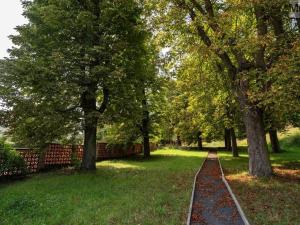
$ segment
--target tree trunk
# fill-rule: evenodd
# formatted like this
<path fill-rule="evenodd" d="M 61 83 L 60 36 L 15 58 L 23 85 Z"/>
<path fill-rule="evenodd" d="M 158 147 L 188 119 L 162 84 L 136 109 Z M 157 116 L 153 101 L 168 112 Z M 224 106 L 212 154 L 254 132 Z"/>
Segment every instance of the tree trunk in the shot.
<path fill-rule="evenodd" d="M 91 125 L 85 125 L 84 132 L 84 149 L 82 165 L 82 169 L 89 170 L 95 170 L 96 168 L 96 141 L 97 125 L 97 120 L 93 120 L 94 124 L 95 122 L 95 125 L 89 124 Z M 93 121 L 90 121 L 87 123 L 91 122 Z"/>
<path fill-rule="evenodd" d="M 227 151 L 231 151 L 231 140 L 230 133 L 230 129 L 226 128 L 225 129 L 225 133 L 224 138 L 225 144 L 225 148 Z"/>
<path fill-rule="evenodd" d="M 143 139 L 144 155 L 144 158 L 149 158 L 150 156 L 150 146 L 149 133 L 147 132 L 142 135 L 144 136 Z"/>
<path fill-rule="evenodd" d="M 247 135 L 248 146 L 249 160 L 249 171 L 250 175 L 260 177 L 268 177 L 272 175 L 272 169 L 269 157 L 267 145 L 264 125 L 263 120 L 263 116 L 261 110 L 247 105 L 244 109 L 244 119 L 246 127 Z"/>
<path fill-rule="evenodd" d="M 239 157 L 239 155 L 238 150 L 236 137 L 234 129 L 235 128 L 231 128 L 230 131 L 231 140 L 232 152 L 233 157 Z"/>
<path fill-rule="evenodd" d="M 177 146 L 182 146 L 181 138 L 178 134 L 177 139 Z"/>
<path fill-rule="evenodd" d="M 144 99 L 142 100 L 143 112 L 142 128 L 143 138 L 144 154 L 144 158 L 149 158 L 150 156 L 150 146 L 149 129 L 149 121 L 150 123 L 148 107 L 147 103 L 145 90 L 143 90 Z"/>
<path fill-rule="evenodd" d="M 83 93 L 82 100 L 82 105 L 84 113 L 84 147 L 83 158 L 82 162 L 81 169 L 86 170 L 95 170 L 96 168 L 96 140 L 97 126 L 98 118 L 96 106 L 96 89 L 92 87 L 87 90 L 87 91 Z"/>
<path fill-rule="evenodd" d="M 270 140 L 272 148 L 272 152 L 275 153 L 279 153 L 280 151 L 280 146 L 277 134 L 277 130 L 273 128 L 272 127 L 269 131 Z"/>
<path fill-rule="evenodd" d="M 203 150 L 203 144 L 202 133 L 203 132 L 199 131 L 197 136 L 198 148 L 199 150 Z"/>

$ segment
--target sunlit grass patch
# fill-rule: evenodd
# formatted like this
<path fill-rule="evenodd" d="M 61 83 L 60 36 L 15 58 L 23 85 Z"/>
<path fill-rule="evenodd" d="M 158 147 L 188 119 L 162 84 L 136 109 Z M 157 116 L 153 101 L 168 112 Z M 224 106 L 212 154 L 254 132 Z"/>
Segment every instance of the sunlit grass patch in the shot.
<path fill-rule="evenodd" d="M 202 158 L 206 153 L 201 152 L 200 154 L 199 151 L 190 151 L 170 149 L 160 149 L 160 150 L 153 152 L 152 155 L 159 155 L 170 156 L 174 156 L 191 157 L 195 157 Z"/>
<path fill-rule="evenodd" d="M 129 164 L 131 163 L 122 162 L 106 161 L 98 163 L 97 164 L 97 168 L 106 167 L 106 168 L 110 168 L 115 169 L 113 168 L 120 169 L 143 169 L 143 167 L 135 165 Z"/>

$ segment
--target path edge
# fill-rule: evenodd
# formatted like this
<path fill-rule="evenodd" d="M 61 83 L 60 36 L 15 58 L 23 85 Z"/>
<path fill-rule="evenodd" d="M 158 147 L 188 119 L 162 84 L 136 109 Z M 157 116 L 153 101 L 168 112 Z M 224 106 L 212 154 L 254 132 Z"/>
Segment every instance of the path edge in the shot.
<path fill-rule="evenodd" d="M 196 180 L 199 174 L 203 167 L 203 166 L 207 159 L 208 155 L 208 152 L 207 155 L 205 159 L 203 161 L 201 165 L 194 178 L 193 188 L 191 196 L 190 205 L 187 219 L 187 223 L 185 224 L 190 225 L 191 220 L 192 208 L 193 205 L 195 192 Z"/>
<path fill-rule="evenodd" d="M 250 224 L 247 218 L 246 217 L 244 212 L 238 201 L 229 184 L 225 177 L 220 160 L 218 154 L 217 157 L 219 164 L 222 175 L 222 179 L 230 194 L 233 199 L 242 219 L 245 224 L 246 225 L 250 225 Z"/>

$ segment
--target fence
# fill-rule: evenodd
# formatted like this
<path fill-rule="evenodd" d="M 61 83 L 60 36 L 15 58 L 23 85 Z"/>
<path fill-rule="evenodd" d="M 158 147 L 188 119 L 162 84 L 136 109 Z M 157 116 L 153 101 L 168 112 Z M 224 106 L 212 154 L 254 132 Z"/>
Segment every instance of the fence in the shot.
<path fill-rule="evenodd" d="M 72 159 L 76 159 L 81 161 L 83 157 L 83 145 L 69 145 L 53 144 L 49 144 L 47 148 L 44 152 L 40 152 L 27 148 L 20 148 L 16 149 L 24 159 L 29 173 L 35 173 L 42 169 L 51 167 L 56 166 L 66 166 L 71 165 Z M 106 159 L 121 158 L 139 154 L 142 153 L 143 147 L 141 144 L 135 144 L 127 148 L 117 147 L 119 146 L 109 147 L 107 143 L 97 143 L 97 159 L 98 161 Z M 21 173 L 15 168 L 10 170 L 5 171 L 5 173 L 0 173 L 0 177 L 6 176 L 17 175 Z M 152 143 L 150 145 L 151 150 L 153 151 L 157 149 L 157 145 Z"/>
<path fill-rule="evenodd" d="M 17 150 L 23 158 L 26 164 L 28 172 L 30 173 L 34 173 L 38 171 L 39 169 L 40 160 L 40 156 L 39 152 L 38 152 L 34 150 L 28 149 L 22 148 L 24 149 L 17 149 Z"/>

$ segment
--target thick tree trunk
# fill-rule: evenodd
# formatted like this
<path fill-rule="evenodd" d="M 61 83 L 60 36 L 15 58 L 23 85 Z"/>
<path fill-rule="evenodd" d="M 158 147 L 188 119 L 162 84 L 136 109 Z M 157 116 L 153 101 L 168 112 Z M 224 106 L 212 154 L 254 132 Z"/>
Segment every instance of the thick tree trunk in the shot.
<path fill-rule="evenodd" d="M 150 123 L 148 107 L 146 97 L 145 90 L 143 90 L 144 98 L 142 101 L 143 111 L 142 129 L 143 137 L 144 154 L 144 158 L 149 158 L 150 156 L 150 146 L 149 129 L 149 121 Z"/>
<path fill-rule="evenodd" d="M 250 175 L 260 177 L 267 177 L 272 175 L 272 169 L 269 157 L 266 139 L 265 130 L 264 126 L 262 112 L 258 109 L 250 106 L 244 107 L 244 119 L 246 127 L 247 135 L 248 146 L 249 160 L 249 171 Z"/>
<path fill-rule="evenodd" d="M 82 169 L 89 170 L 95 170 L 96 168 L 96 142 L 97 124 L 97 120 L 94 119 L 93 121 L 95 124 L 96 125 L 90 124 L 85 125 L 84 132 L 84 149 L 82 165 Z M 93 122 L 91 121 L 85 121 L 88 123 Z"/>
<path fill-rule="evenodd" d="M 275 153 L 279 153 L 280 151 L 280 146 L 277 134 L 277 130 L 273 128 L 272 127 L 269 131 L 270 140 L 272 148 L 272 152 Z"/>
<path fill-rule="evenodd" d="M 91 87 L 83 94 L 82 99 L 82 105 L 84 113 L 84 147 L 83 158 L 81 168 L 84 170 L 95 170 L 96 168 L 96 140 L 97 126 L 98 118 L 96 106 L 96 88 Z"/>
<path fill-rule="evenodd" d="M 199 131 L 197 136 L 198 148 L 199 150 L 203 150 L 203 146 L 202 133 L 203 132 Z"/>
<path fill-rule="evenodd" d="M 224 139 L 225 143 L 225 148 L 227 151 L 231 151 L 232 147 L 231 146 L 231 140 L 230 133 L 230 129 L 226 128 L 225 129 Z"/>
<path fill-rule="evenodd" d="M 239 155 L 238 150 L 236 137 L 234 129 L 235 128 L 231 128 L 230 131 L 231 140 L 232 152 L 233 157 L 239 157 Z"/>
<path fill-rule="evenodd" d="M 248 88 L 248 82 L 244 80 L 245 81 L 240 81 L 239 87 L 237 87 L 236 92 L 241 109 L 243 113 L 243 118 L 246 129 L 247 139 L 248 144 L 249 162 L 249 174 L 253 176 L 262 177 L 268 177 L 272 175 L 272 168 L 271 163 L 269 157 L 266 136 L 262 110 L 255 106 L 251 105 L 248 100 L 247 92 Z"/>

